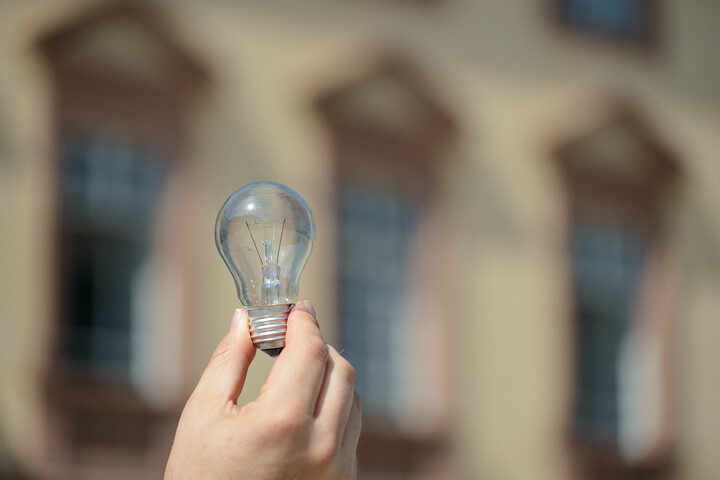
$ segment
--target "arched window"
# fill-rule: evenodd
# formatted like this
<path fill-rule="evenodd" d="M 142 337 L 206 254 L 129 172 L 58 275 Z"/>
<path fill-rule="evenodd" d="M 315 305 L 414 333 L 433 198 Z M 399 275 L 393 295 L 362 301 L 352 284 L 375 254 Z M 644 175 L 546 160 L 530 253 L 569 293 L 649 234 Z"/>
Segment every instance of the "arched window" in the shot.
<path fill-rule="evenodd" d="M 407 479 L 427 468 L 437 456 L 447 412 L 447 356 L 443 334 L 449 328 L 443 294 L 447 285 L 442 226 L 445 219 L 437 200 L 442 195 L 439 175 L 443 167 L 439 152 L 448 141 L 453 130 L 451 121 L 413 71 L 401 62 L 387 61 L 357 80 L 324 96 L 317 105 L 328 125 L 334 147 L 338 233 L 337 290 L 342 349 L 356 369 L 356 388 L 363 398 L 365 431 L 361 458 L 366 472 L 403 473 Z"/>
<path fill-rule="evenodd" d="M 640 473 L 653 477 L 669 467 L 669 447 L 668 348 L 667 327 L 670 315 L 668 301 L 668 250 L 664 231 L 672 187 L 677 178 L 677 166 L 668 151 L 637 115 L 627 109 L 620 109 L 595 129 L 564 145 L 557 154 L 567 187 L 569 207 L 568 253 L 571 270 L 575 364 L 572 436 L 580 478 L 636 478 Z"/>
<path fill-rule="evenodd" d="M 62 466 L 63 477 L 82 477 L 80 465 L 104 461 L 122 461 L 129 469 L 160 468 L 169 447 L 157 439 L 171 429 L 182 390 L 183 298 L 184 267 L 178 260 L 178 241 L 168 244 L 166 238 L 177 237 L 178 225 L 167 206 L 171 202 L 182 209 L 186 122 L 191 99 L 204 76 L 200 68 L 176 45 L 155 12 L 135 3 L 109 2 L 88 11 L 42 38 L 38 45 L 49 67 L 53 88 L 55 157 L 50 167 L 57 177 L 55 286 L 57 299 L 54 353 L 49 361 L 46 385 L 48 414 L 48 456 Z"/>

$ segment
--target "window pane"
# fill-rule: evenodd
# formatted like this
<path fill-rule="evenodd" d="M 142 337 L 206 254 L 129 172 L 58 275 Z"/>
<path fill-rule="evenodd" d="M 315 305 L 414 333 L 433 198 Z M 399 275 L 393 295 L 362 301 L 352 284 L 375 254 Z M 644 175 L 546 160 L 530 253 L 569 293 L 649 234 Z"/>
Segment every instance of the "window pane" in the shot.
<path fill-rule="evenodd" d="M 402 384 L 399 372 L 400 360 L 394 347 L 399 340 L 396 327 L 402 302 L 407 259 L 413 235 L 419 207 L 412 199 L 398 192 L 357 186 L 345 188 L 340 197 L 340 300 L 345 354 L 357 371 L 357 390 L 363 398 L 364 410 L 375 419 L 392 420 L 393 400 L 401 397 L 394 391 Z"/>
<path fill-rule="evenodd" d="M 604 441 L 615 442 L 618 436 L 619 420 L 618 402 L 619 398 L 619 376 L 621 345 L 628 333 L 637 295 L 639 275 L 644 255 L 644 247 L 638 234 L 620 223 L 582 221 L 574 228 L 572 242 L 573 274 L 575 298 L 575 310 L 577 357 L 577 365 L 575 423 L 582 435 Z"/>
<path fill-rule="evenodd" d="M 147 254 L 155 199 L 161 186 L 163 168 L 158 156 L 150 150 L 129 142 L 92 136 L 69 138 L 65 143 L 60 165 L 61 191 L 60 238 L 60 287 L 62 332 L 60 350 L 62 364 L 72 370 L 95 376 L 123 380 L 127 378 L 130 361 L 131 292 L 136 273 Z"/>
<path fill-rule="evenodd" d="M 641 40 L 647 38 L 650 33 L 650 22 L 651 8 L 649 0 L 558 0 L 559 4 L 561 19 L 570 25 L 585 30 L 607 36 L 635 40 Z"/>

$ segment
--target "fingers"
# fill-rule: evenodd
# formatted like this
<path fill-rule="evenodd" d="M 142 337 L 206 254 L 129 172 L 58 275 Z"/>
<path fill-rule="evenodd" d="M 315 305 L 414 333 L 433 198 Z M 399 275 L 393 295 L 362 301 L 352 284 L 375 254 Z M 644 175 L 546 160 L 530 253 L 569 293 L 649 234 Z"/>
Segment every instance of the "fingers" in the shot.
<path fill-rule="evenodd" d="M 273 400 L 284 403 L 294 402 L 299 409 L 312 415 L 315 409 L 319 392 L 323 383 L 328 357 L 328 348 L 322 337 L 311 307 L 308 302 L 302 302 L 295 306 L 288 317 L 286 339 L 286 345 L 273 367 L 264 389 L 264 395 Z"/>
<path fill-rule="evenodd" d="M 247 327 L 248 315 L 245 309 L 236 309 L 232 318 L 230 331 L 221 341 L 215 350 L 197 386 L 193 395 L 213 401 L 218 401 L 218 405 L 225 405 L 229 401 L 235 402 L 239 396 L 244 385 L 248 368 L 254 357 L 255 351 Z"/>
<path fill-rule="evenodd" d="M 318 424 L 331 433 L 339 444 L 343 438 L 353 404 L 355 372 L 353 368 L 333 347 L 329 347 L 329 354 L 324 381 L 318 397 L 315 412 Z"/>
<path fill-rule="evenodd" d="M 354 455 L 357 447 L 361 431 L 362 421 L 362 403 L 358 394 L 354 393 L 351 410 L 341 443 L 342 452 L 348 452 Z"/>

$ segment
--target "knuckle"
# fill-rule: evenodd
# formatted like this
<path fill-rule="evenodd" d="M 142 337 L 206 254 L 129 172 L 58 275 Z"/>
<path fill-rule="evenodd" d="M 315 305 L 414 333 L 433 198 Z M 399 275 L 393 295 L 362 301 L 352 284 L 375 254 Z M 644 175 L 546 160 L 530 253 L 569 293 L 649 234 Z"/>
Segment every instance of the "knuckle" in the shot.
<path fill-rule="evenodd" d="M 354 367 L 350 363 L 343 359 L 339 364 L 339 368 L 343 375 L 346 381 L 351 384 L 354 384 L 356 376 L 356 372 Z"/>
<path fill-rule="evenodd" d="M 226 337 L 220 342 L 212 354 L 211 361 L 223 360 L 229 356 L 232 350 L 233 344 L 231 340 Z"/>
<path fill-rule="evenodd" d="M 318 338 L 307 342 L 305 345 L 308 353 L 313 359 L 321 361 L 327 361 L 329 353 L 328 345 Z"/>
<path fill-rule="evenodd" d="M 201 406 L 200 406 L 195 394 L 192 394 L 188 399 L 183 408 L 180 417 L 180 424 L 185 419 L 186 419 L 193 415 L 195 411 L 200 411 Z"/>
<path fill-rule="evenodd" d="M 273 429 L 279 438 L 298 438 L 306 433 L 310 424 L 309 417 L 293 406 L 290 406 L 278 411 L 273 422 Z"/>
<path fill-rule="evenodd" d="M 340 374 L 344 379 L 348 383 L 352 385 L 354 384 L 356 377 L 356 373 L 355 369 L 352 364 L 337 351 L 334 347 L 328 345 L 329 353 L 333 363 L 338 370 Z"/>
<path fill-rule="evenodd" d="M 339 454 L 339 445 L 329 437 L 321 441 L 317 444 L 310 455 L 310 459 L 313 469 L 320 471 L 326 471 L 332 469 L 336 462 Z"/>
<path fill-rule="evenodd" d="M 260 392 L 260 396 L 264 396 L 268 392 L 269 388 L 268 384 L 266 383 L 261 387 Z"/>
<path fill-rule="evenodd" d="M 193 411 L 202 407 L 201 402 L 198 398 L 198 394 L 195 390 L 190 396 L 187 401 L 183 409 L 183 416 L 188 412 Z"/>

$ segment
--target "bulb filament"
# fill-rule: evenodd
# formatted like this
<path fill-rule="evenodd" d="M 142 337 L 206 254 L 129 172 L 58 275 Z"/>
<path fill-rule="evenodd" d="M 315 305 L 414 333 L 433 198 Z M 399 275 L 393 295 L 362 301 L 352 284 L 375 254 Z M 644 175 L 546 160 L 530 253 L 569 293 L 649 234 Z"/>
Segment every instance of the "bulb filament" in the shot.
<path fill-rule="evenodd" d="M 261 289 L 261 300 L 264 305 L 274 305 L 282 303 L 282 286 L 279 277 L 279 272 L 280 268 L 278 264 L 274 263 L 267 263 L 262 266 L 262 273 L 263 281 Z"/>
<path fill-rule="evenodd" d="M 282 285 L 280 281 L 280 268 L 279 264 L 280 250 L 286 219 L 283 219 L 278 246 L 275 258 L 273 256 L 273 248 L 275 240 L 276 227 L 278 222 L 272 222 L 273 226 L 272 239 L 262 240 L 264 257 L 260 254 L 260 250 L 250 225 L 246 221 L 246 224 L 261 263 L 262 282 L 261 291 L 261 301 L 263 305 L 275 305 L 283 303 Z M 259 224 L 252 224 L 254 226 Z"/>

